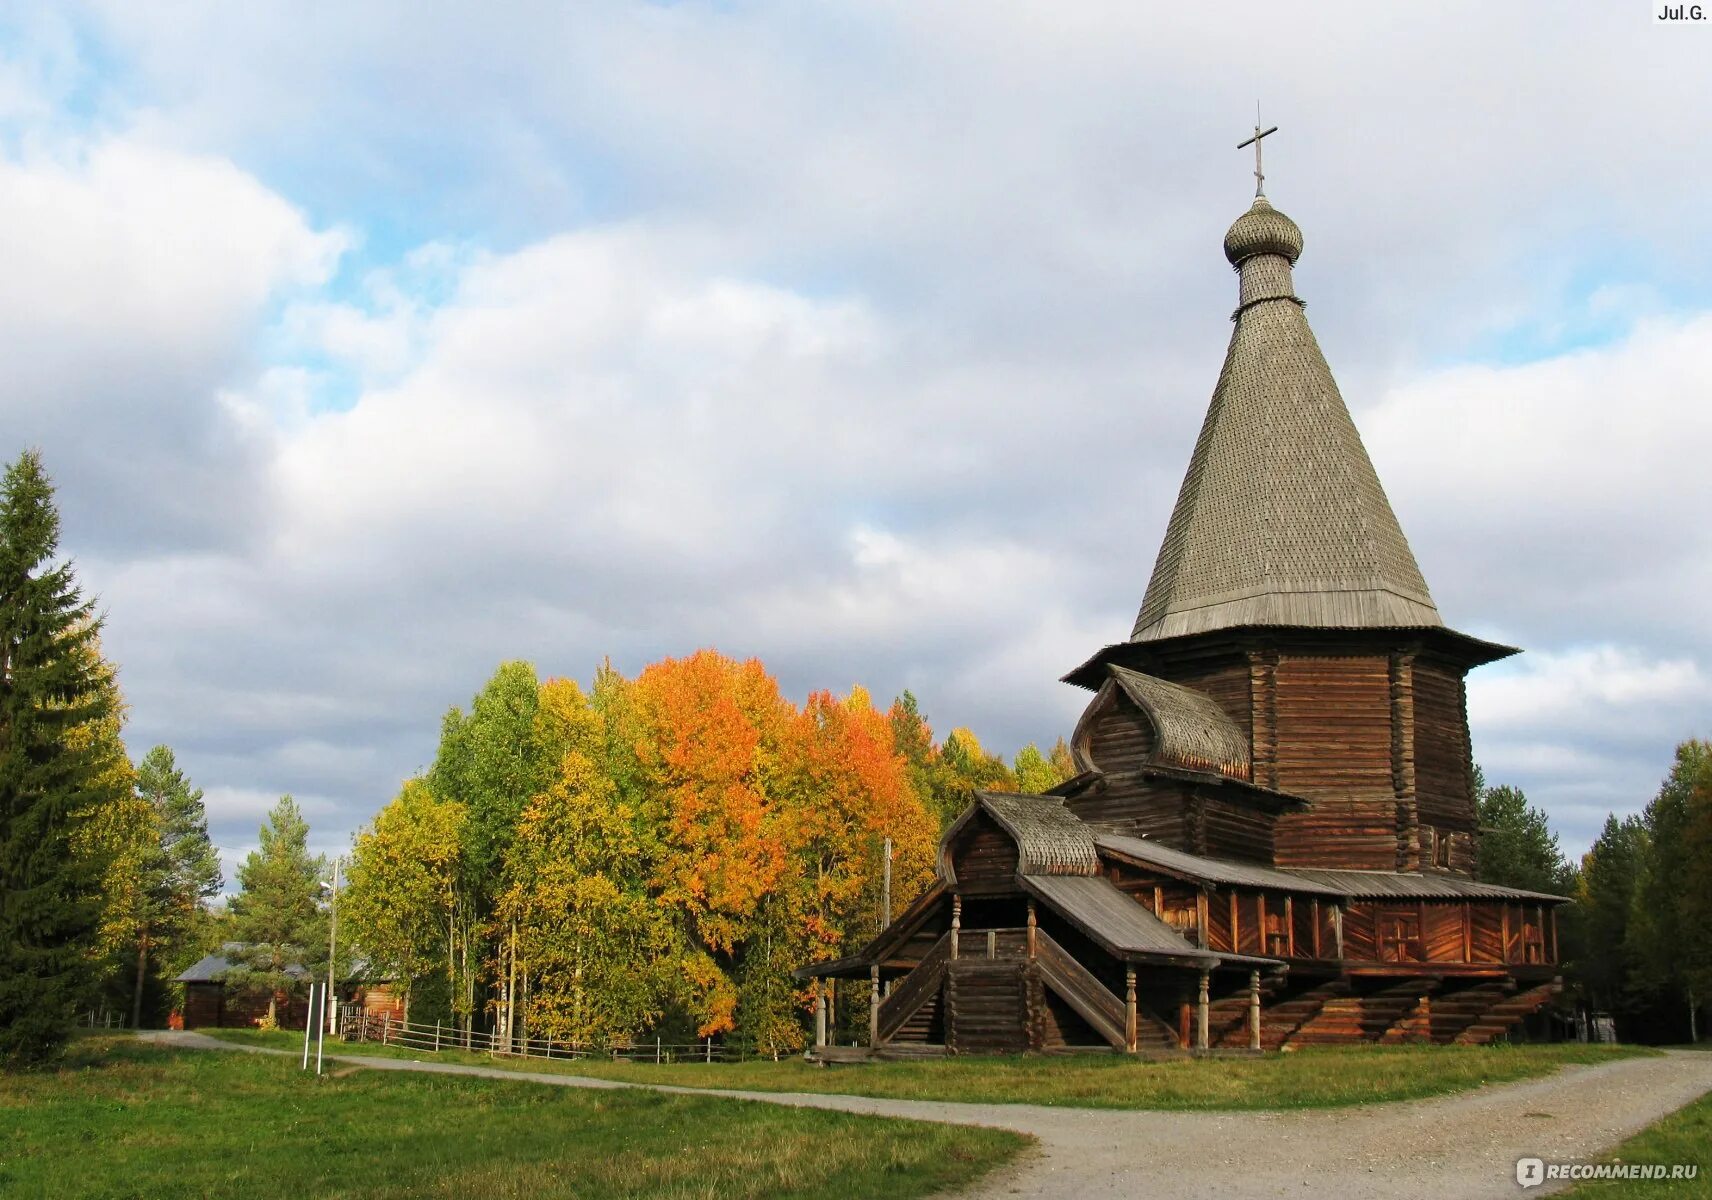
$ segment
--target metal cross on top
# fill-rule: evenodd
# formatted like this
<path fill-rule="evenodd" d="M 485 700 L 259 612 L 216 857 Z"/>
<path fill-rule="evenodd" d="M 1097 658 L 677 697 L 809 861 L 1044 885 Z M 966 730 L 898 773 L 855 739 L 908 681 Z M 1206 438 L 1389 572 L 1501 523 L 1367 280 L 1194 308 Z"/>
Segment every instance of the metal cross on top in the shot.
<path fill-rule="evenodd" d="M 1278 131 L 1277 125 L 1262 129 L 1259 123 L 1259 110 L 1257 104 L 1257 122 L 1252 136 L 1240 143 L 1237 148 L 1244 148 L 1252 144 L 1255 149 L 1255 159 L 1256 197 L 1264 196 L 1264 176 L 1262 166 L 1262 138 Z"/>

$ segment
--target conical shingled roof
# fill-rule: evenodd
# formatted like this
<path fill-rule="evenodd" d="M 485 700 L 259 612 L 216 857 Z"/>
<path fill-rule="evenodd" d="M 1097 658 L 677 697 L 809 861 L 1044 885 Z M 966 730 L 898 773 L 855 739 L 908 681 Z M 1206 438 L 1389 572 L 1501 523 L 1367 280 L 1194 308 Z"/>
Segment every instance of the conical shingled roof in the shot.
<path fill-rule="evenodd" d="M 1144 642 L 1233 627 L 1402 628 L 1443 627 L 1436 607 L 1293 290 L 1291 268 L 1303 245 L 1299 228 L 1261 196 L 1227 233 L 1224 250 L 1241 275 L 1241 297 L 1226 357 L 1130 641 Z"/>

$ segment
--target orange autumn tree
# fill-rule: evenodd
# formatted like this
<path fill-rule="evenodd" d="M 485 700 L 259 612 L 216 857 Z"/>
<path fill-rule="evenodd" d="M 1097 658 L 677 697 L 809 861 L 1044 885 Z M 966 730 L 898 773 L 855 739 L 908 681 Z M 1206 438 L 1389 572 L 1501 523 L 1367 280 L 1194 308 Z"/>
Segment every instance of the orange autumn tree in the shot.
<path fill-rule="evenodd" d="M 899 911 L 932 881 L 939 820 L 912 785 L 909 761 L 897 745 L 890 716 L 875 709 L 866 690 L 857 686 L 842 700 L 826 690 L 812 694 L 792 724 L 782 763 L 780 792 L 792 867 L 776 900 L 780 924 L 796 964 L 848 955 L 874 936 L 884 924 L 881 899 L 885 841 L 892 841 L 892 913 Z M 752 980 L 740 993 L 752 1008 L 774 1013 L 773 1022 L 801 1032 L 794 1015 L 812 1003 L 814 988 L 798 988 L 782 976 L 783 987 L 762 987 Z"/>
<path fill-rule="evenodd" d="M 893 842 L 892 898 L 894 915 L 932 881 L 938 822 L 911 784 L 908 762 L 895 745 L 893 728 L 886 714 L 875 709 L 867 691 L 858 685 L 842 700 L 827 691 L 815 692 L 792 723 L 784 774 L 789 779 L 789 836 L 795 892 L 809 959 L 837 957 L 872 937 L 881 926 L 881 885 L 885 839 Z"/>
<path fill-rule="evenodd" d="M 683 659 L 667 659 L 645 668 L 630 691 L 639 737 L 635 752 L 649 809 L 660 839 L 653 880 L 657 902 L 678 914 L 692 947 L 707 951 L 728 968 L 738 962 L 755 932 L 762 901 L 777 890 L 787 868 L 786 843 L 768 792 L 778 759 L 780 735 L 793 713 L 758 660 L 739 662 L 708 649 Z"/>
<path fill-rule="evenodd" d="M 429 784 L 435 796 L 483 819 L 481 838 L 461 838 L 460 851 L 484 850 L 479 885 L 459 890 L 461 908 L 445 931 L 465 964 L 452 997 L 511 1033 L 598 1042 L 723 1035 L 748 1049 L 779 1055 L 802 1047 L 814 992 L 792 975 L 803 964 L 853 953 L 879 930 L 885 839 L 893 841 L 892 913 L 898 913 L 931 882 L 938 831 L 977 787 L 1016 788 L 1016 773 L 961 729 L 939 746 L 908 692 L 885 712 L 859 686 L 843 697 L 817 691 L 798 709 L 761 664 L 708 650 L 651 664 L 632 680 L 603 663 L 588 691 L 563 678 L 540 683 L 528 663 L 505 664 L 465 715 L 449 718 Z M 854 997 L 838 1011 L 845 1021 L 860 1018 L 867 999 Z M 353 922 L 355 941 L 379 935 Z"/>

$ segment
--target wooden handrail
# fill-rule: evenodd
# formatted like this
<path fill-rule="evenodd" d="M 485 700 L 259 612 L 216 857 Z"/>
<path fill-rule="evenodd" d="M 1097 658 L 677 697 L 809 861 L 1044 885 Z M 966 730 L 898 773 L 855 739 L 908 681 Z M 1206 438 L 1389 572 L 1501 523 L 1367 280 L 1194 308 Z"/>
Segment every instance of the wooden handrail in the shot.
<path fill-rule="evenodd" d="M 916 966 L 880 1005 L 877 1040 L 882 1044 L 889 1040 L 937 989 L 944 978 L 946 966 L 950 959 L 950 933 L 940 938 Z"/>
<path fill-rule="evenodd" d="M 1036 929 L 1037 950 L 1035 959 L 1044 981 L 1113 1046 L 1125 1046 L 1126 1008 L 1124 1001 L 1110 991 L 1102 981 L 1065 950 L 1043 929 Z"/>

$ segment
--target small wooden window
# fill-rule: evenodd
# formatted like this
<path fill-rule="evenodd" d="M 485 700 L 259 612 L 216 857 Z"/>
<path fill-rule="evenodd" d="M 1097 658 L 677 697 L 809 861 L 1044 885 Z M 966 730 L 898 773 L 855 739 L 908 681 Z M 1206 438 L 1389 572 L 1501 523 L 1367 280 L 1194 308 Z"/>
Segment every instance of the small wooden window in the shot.
<path fill-rule="evenodd" d="M 1419 942 L 1419 915 L 1415 912 L 1382 911 L 1377 919 L 1380 960 L 1391 962 L 1414 962 L 1421 961 Z"/>
<path fill-rule="evenodd" d="M 1436 868 L 1449 869 L 1451 865 L 1451 851 L 1452 843 L 1450 834 L 1433 829 L 1432 863 Z"/>
<path fill-rule="evenodd" d="M 1269 912 L 1266 918 L 1266 953 L 1278 957 L 1288 956 L 1288 936 L 1283 926 L 1281 914 Z"/>

